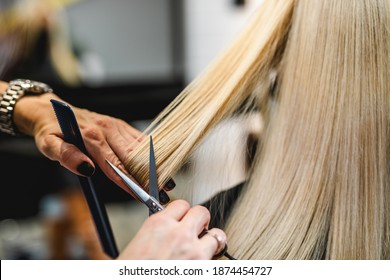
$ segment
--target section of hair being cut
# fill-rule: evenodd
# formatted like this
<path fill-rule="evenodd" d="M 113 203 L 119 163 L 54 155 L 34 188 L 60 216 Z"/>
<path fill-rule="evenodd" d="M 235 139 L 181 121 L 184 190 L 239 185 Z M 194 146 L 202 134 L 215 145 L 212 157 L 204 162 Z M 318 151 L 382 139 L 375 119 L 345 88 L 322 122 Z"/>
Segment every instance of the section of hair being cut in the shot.
<path fill-rule="evenodd" d="M 247 27 L 229 47 L 163 111 L 146 132 L 153 134 L 160 185 L 173 175 L 189 158 L 207 133 L 218 124 L 236 114 L 244 103 L 260 112 L 264 125 L 264 132 L 251 168 L 249 178 L 231 212 L 225 228 L 228 238 L 230 252 L 238 259 L 390 259 L 390 60 L 390 2 L 386 0 L 366 0 L 356 1 L 266 0 L 259 8 Z M 147 185 L 148 171 L 148 143 L 147 138 L 130 154 L 125 166 L 142 185 Z M 270 75 L 276 75 L 270 92 Z"/>

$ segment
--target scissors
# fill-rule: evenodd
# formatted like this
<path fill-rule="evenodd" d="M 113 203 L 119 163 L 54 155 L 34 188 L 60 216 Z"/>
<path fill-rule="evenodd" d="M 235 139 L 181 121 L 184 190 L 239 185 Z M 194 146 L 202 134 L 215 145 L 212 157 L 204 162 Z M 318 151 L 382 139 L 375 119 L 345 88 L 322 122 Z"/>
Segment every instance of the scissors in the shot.
<path fill-rule="evenodd" d="M 164 209 L 164 207 L 159 203 L 158 196 L 158 188 L 156 167 L 153 143 L 152 136 L 150 136 L 150 145 L 149 180 L 149 194 L 143 190 L 140 186 L 114 165 L 106 159 L 106 161 L 111 167 L 120 177 L 136 196 L 142 202 L 149 208 L 149 216 Z M 227 257 L 228 259 L 235 260 L 227 251 L 227 244 L 225 244 L 225 248 L 220 252 L 213 257 L 218 258 L 223 255 Z M 199 236 L 201 237 L 207 233 L 206 228 Z"/>
<path fill-rule="evenodd" d="M 164 208 L 160 203 L 158 199 L 158 188 L 156 168 L 152 136 L 150 136 L 150 152 L 149 175 L 149 194 L 145 192 L 142 188 L 125 174 L 118 168 L 109 161 L 107 159 L 106 161 L 111 167 L 120 177 L 124 182 L 133 192 L 139 200 L 145 204 L 149 209 L 149 215 L 153 214 L 164 209 Z"/>
<path fill-rule="evenodd" d="M 106 253 L 114 259 L 119 255 L 106 210 L 94 185 L 92 179 L 79 176 L 80 184 L 89 207 L 103 248 Z M 149 176 L 149 195 L 132 180 L 110 162 L 106 160 L 107 162 L 142 202 L 148 206 L 149 210 L 149 216 L 164 209 L 158 199 L 158 188 L 156 167 L 152 137 L 150 135 L 150 153 Z M 52 99 L 51 102 L 54 110 L 65 141 L 69 143 L 73 144 L 86 154 L 88 154 L 74 113 L 70 106 L 57 100 Z M 227 251 L 227 245 L 223 251 L 214 257 L 218 257 L 223 254 L 229 258 Z M 206 230 L 201 233 L 200 237 L 208 232 Z"/>

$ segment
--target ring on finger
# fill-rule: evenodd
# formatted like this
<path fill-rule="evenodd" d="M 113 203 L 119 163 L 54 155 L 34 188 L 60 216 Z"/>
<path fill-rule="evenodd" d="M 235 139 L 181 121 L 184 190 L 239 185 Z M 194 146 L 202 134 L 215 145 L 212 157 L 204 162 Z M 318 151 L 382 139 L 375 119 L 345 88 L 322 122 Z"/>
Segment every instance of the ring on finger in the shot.
<path fill-rule="evenodd" d="M 208 229 L 201 234 L 201 238 L 202 237 L 207 234 L 213 237 L 217 241 L 218 245 L 218 246 L 215 252 L 217 253 L 212 257 L 214 258 L 218 258 L 225 254 L 225 253 L 227 250 L 227 244 L 220 235 L 217 234 L 209 231 Z"/>

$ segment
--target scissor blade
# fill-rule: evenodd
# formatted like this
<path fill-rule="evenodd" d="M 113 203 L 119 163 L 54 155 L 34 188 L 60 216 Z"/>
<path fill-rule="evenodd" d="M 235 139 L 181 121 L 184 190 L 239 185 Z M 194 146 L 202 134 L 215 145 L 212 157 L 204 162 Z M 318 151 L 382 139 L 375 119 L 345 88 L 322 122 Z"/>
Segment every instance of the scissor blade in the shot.
<path fill-rule="evenodd" d="M 106 161 L 111 167 L 120 177 L 124 182 L 133 192 L 143 203 L 145 203 L 149 200 L 150 196 L 140 187 L 132 180 L 125 174 L 119 169 L 109 161 L 106 158 Z"/>
<path fill-rule="evenodd" d="M 156 165 L 154 151 L 152 136 L 150 136 L 150 150 L 149 169 L 149 194 L 158 200 L 158 186 L 156 170 Z"/>
<path fill-rule="evenodd" d="M 149 166 L 149 195 L 155 199 L 159 202 L 158 190 L 158 186 L 156 170 L 156 165 L 155 160 L 153 143 L 152 136 L 150 136 L 150 147 Z M 150 217 L 153 213 L 154 215 L 153 209 L 149 209 L 149 215 Z"/>

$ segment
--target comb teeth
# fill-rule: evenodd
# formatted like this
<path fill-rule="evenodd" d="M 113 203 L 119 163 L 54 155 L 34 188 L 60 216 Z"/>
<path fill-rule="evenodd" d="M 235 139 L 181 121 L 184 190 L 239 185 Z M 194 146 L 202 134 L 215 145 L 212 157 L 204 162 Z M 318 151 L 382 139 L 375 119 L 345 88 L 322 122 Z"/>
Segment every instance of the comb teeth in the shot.
<path fill-rule="evenodd" d="M 69 130 L 69 127 L 65 121 L 65 117 L 61 107 L 58 106 L 54 103 L 52 103 L 54 111 L 60 127 L 62 131 L 66 131 Z M 67 139 L 66 134 L 65 132 L 64 139 L 66 142 L 70 142 L 70 139 Z M 72 134 L 74 134 L 73 132 Z"/>
<path fill-rule="evenodd" d="M 73 121 L 77 125 L 76 119 L 72 111 L 68 105 L 62 102 L 55 100 L 51 100 L 52 105 L 57 119 L 60 127 L 63 134 L 63 137 L 65 141 L 78 147 L 83 153 L 87 154 L 85 146 L 82 140 L 82 137 L 78 127 L 74 127 L 72 124 Z"/>

